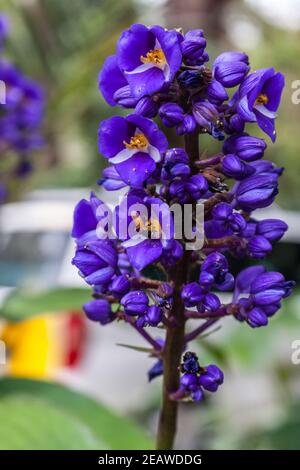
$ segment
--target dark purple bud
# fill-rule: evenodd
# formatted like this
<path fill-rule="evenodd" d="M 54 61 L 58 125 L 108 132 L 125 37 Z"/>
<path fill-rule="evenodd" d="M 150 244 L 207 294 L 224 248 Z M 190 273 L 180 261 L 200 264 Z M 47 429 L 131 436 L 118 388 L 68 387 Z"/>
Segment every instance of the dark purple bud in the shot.
<path fill-rule="evenodd" d="M 122 275 L 117 276 L 112 282 L 110 286 L 110 291 L 114 294 L 119 296 L 123 296 L 124 295 L 130 290 L 131 285 L 127 275 L 126 274 L 122 274 Z"/>
<path fill-rule="evenodd" d="M 246 320 L 249 325 L 253 328 L 261 327 L 262 326 L 266 326 L 268 323 L 268 317 L 264 311 L 260 308 L 256 307 L 251 310 L 248 315 Z"/>
<path fill-rule="evenodd" d="M 237 180 L 241 180 L 255 173 L 255 169 L 249 165 L 240 160 L 238 156 L 234 154 L 227 154 L 222 160 L 222 169 L 224 173 L 228 176 Z"/>
<path fill-rule="evenodd" d="M 88 319 L 94 321 L 98 322 L 103 325 L 107 324 L 113 321 L 116 317 L 112 312 L 110 303 L 104 299 L 95 299 L 97 300 L 92 300 L 83 305 L 83 309 Z"/>
<path fill-rule="evenodd" d="M 145 96 L 140 99 L 137 104 L 135 108 L 135 113 L 139 115 L 141 115 L 148 118 L 152 118 L 156 116 L 158 111 L 158 106 L 149 96 Z"/>
<path fill-rule="evenodd" d="M 181 297 L 186 307 L 193 307 L 197 305 L 203 298 L 203 290 L 200 285 L 196 282 L 193 282 L 186 285 L 182 288 Z"/>
<path fill-rule="evenodd" d="M 198 88 L 202 85 L 203 81 L 202 74 L 200 70 L 186 70 L 180 74 L 177 79 L 181 87 L 188 89 L 191 89 Z"/>
<path fill-rule="evenodd" d="M 205 371 L 200 375 L 199 382 L 202 387 L 211 392 L 215 392 L 222 383 L 223 385 L 224 379 L 224 375 L 222 371 L 215 365 L 212 364 L 205 367 Z"/>
<path fill-rule="evenodd" d="M 186 114 L 184 117 L 183 121 L 176 127 L 176 133 L 179 135 L 188 134 L 194 132 L 194 129 L 195 131 L 197 125 L 196 121 L 192 115 Z"/>
<path fill-rule="evenodd" d="M 256 228 L 256 232 L 258 235 L 262 235 L 266 238 L 271 242 L 275 242 L 281 239 L 285 232 L 287 231 L 288 227 L 286 223 L 281 220 L 277 219 L 264 219 L 266 220 L 259 221 L 257 224 Z"/>
<path fill-rule="evenodd" d="M 259 306 L 263 306 L 273 304 L 278 304 L 281 300 L 281 299 L 289 296 L 295 284 L 294 281 L 285 281 L 284 277 L 281 273 L 277 272 L 265 272 L 255 278 L 251 285 L 250 293 L 252 294 L 252 298 L 255 304 Z"/>
<path fill-rule="evenodd" d="M 166 103 L 159 108 L 159 115 L 163 123 L 166 127 L 173 127 L 179 124 L 183 121 L 184 116 L 184 112 L 182 108 L 178 105 L 174 103 Z"/>
<path fill-rule="evenodd" d="M 262 158 L 265 150 L 267 146 L 264 140 L 256 137 L 250 136 L 246 134 L 242 135 L 235 135 L 230 137 L 224 142 L 223 147 L 223 151 L 225 154 L 232 153 L 236 154 L 239 158 L 248 162 L 251 162 Z"/>
<path fill-rule="evenodd" d="M 193 374 L 197 374 L 200 370 L 200 366 L 199 364 L 197 355 L 194 353 L 189 351 L 185 353 L 183 357 L 183 361 L 181 365 L 181 370 L 183 373 L 185 372 Z"/>
<path fill-rule="evenodd" d="M 181 50 L 183 55 L 185 59 L 194 63 L 201 60 L 204 50 L 206 46 L 206 41 L 204 37 L 203 30 L 197 29 L 186 32 L 184 39 L 181 43 Z"/>
<path fill-rule="evenodd" d="M 228 95 L 224 87 L 221 83 L 216 80 L 212 80 L 209 84 L 207 88 L 207 96 L 209 101 L 214 104 L 220 104 L 224 101 L 228 99 Z"/>
<path fill-rule="evenodd" d="M 169 188 L 169 192 L 171 196 L 172 197 L 176 197 L 179 201 L 183 203 L 188 201 L 189 197 L 185 189 L 185 181 L 181 179 L 182 180 L 176 180 L 172 182 Z"/>
<path fill-rule="evenodd" d="M 207 181 L 205 177 L 199 174 L 200 175 L 195 175 L 189 178 L 185 186 L 186 189 L 191 196 L 194 200 L 198 200 L 205 195 L 205 194 L 208 190 L 208 185 Z"/>
<path fill-rule="evenodd" d="M 141 316 L 141 315 L 145 315 L 148 309 L 148 296 L 142 291 L 132 291 L 128 293 L 121 299 L 121 304 L 124 308 L 125 313 L 132 316 L 136 315 Z"/>
<path fill-rule="evenodd" d="M 131 91 L 129 85 L 123 86 L 125 87 L 120 88 L 115 92 L 113 96 L 113 100 L 119 105 L 126 108 L 134 108 L 136 105 L 138 101 L 139 100 L 131 95 Z"/>
<path fill-rule="evenodd" d="M 268 253 L 272 252 L 272 247 L 271 243 L 263 236 L 259 235 L 255 236 L 249 240 L 248 245 L 248 251 L 250 256 L 254 258 L 258 258 L 258 259 L 266 257 Z"/>
<path fill-rule="evenodd" d="M 214 70 L 214 78 L 221 83 L 224 87 L 229 88 L 234 87 L 242 82 L 244 78 L 250 69 L 248 65 L 243 62 L 228 62 L 220 61 L 215 65 Z"/>

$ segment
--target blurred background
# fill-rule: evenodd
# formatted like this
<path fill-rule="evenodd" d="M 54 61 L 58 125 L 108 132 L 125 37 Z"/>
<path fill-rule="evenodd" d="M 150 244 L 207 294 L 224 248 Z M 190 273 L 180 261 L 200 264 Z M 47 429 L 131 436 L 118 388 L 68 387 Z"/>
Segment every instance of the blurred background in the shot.
<path fill-rule="evenodd" d="M 70 234 L 73 208 L 80 198 L 87 197 L 92 188 L 105 198 L 96 184 L 104 165 L 97 148 L 97 130 L 99 121 L 120 110 L 111 109 L 103 100 L 97 88 L 97 77 L 104 59 L 113 52 L 120 32 L 134 22 L 158 23 L 168 27 L 203 28 L 208 42 L 208 51 L 211 58 L 226 50 L 242 50 L 249 54 L 252 69 L 271 66 L 285 74 L 286 85 L 277 122 L 278 139 L 275 146 L 270 143 L 265 157 L 285 168 L 276 205 L 259 216 L 283 217 L 291 228 L 266 262 L 268 268 L 281 271 L 288 279 L 300 279 L 300 146 L 299 133 L 300 105 L 292 103 L 293 82 L 300 79 L 300 0 L 184 0 L 71 0 L 1 0 L 0 11 L 9 17 L 10 31 L 4 55 L 45 88 L 47 101 L 44 125 L 45 146 L 31 156 L 34 170 L 28 178 L 11 185 L 8 201 L 0 207 L 0 334 L 2 351 L 6 346 L 6 356 L 0 353 L 0 448 L 82 448 L 115 449 L 148 448 L 152 446 L 158 414 L 161 380 L 147 384 L 147 371 L 154 361 L 146 355 L 116 344 L 146 346 L 128 327 L 114 323 L 106 327 L 85 323 L 79 307 L 90 295 L 70 263 L 74 249 Z M 293 343 L 300 338 L 300 293 L 296 290 L 294 296 L 287 300 L 268 328 L 256 330 L 233 322 L 225 322 L 221 329 L 198 344 L 200 362 L 214 361 L 224 369 L 226 380 L 219 393 L 200 405 L 187 404 L 180 406 L 179 430 L 176 445 L 179 449 L 300 449 L 300 365 L 292 362 Z M 201 145 L 213 153 L 220 145 L 204 138 Z M 171 133 L 168 140 L 175 146 L 177 138 Z"/>

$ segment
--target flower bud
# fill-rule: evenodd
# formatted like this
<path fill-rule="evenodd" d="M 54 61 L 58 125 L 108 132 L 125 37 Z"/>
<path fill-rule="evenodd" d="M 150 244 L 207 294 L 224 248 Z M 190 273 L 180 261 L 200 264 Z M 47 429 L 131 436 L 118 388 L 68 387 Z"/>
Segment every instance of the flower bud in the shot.
<path fill-rule="evenodd" d="M 242 135 L 235 135 L 230 137 L 224 142 L 223 147 L 223 153 L 228 154 L 234 153 L 241 159 L 250 162 L 257 160 L 263 157 L 265 150 L 267 146 L 264 140 L 256 137 L 250 136 L 246 134 Z"/>
<path fill-rule="evenodd" d="M 266 219 L 257 223 L 256 230 L 257 235 L 262 235 L 271 242 L 275 242 L 281 239 L 285 232 L 287 231 L 288 227 L 286 223 L 281 220 L 277 219 Z"/>
<path fill-rule="evenodd" d="M 261 327 L 262 326 L 266 326 L 268 323 L 268 317 L 264 311 L 263 309 L 257 307 L 255 308 L 254 308 L 249 312 L 246 320 L 249 325 L 253 328 Z"/>
<path fill-rule="evenodd" d="M 218 61 L 218 57 L 214 63 L 213 70 L 214 78 L 221 83 L 224 87 L 228 88 L 234 87 L 242 82 L 248 72 L 251 68 L 244 62 L 240 61 L 236 61 L 230 60 L 231 61 L 219 60 Z"/>
<path fill-rule="evenodd" d="M 135 113 L 143 116 L 148 118 L 152 118 L 155 117 L 158 111 L 158 105 L 148 96 L 143 96 L 138 102 L 135 108 Z"/>
<path fill-rule="evenodd" d="M 219 115 L 218 111 L 215 106 L 211 103 L 207 101 L 203 100 L 199 100 L 193 104 L 193 115 L 197 123 L 202 127 L 206 128 L 210 128 L 210 123 L 217 121 Z"/>
<path fill-rule="evenodd" d="M 264 258 L 269 253 L 272 251 L 272 246 L 270 242 L 263 236 L 257 235 L 259 236 L 255 236 L 249 240 L 248 245 L 248 251 L 250 256 L 254 258 Z"/>
<path fill-rule="evenodd" d="M 206 46 L 206 41 L 204 37 L 203 30 L 197 29 L 186 32 L 184 39 L 181 43 L 181 51 L 188 64 L 193 65 L 200 64 L 204 62 L 203 57 L 204 50 Z"/>
<path fill-rule="evenodd" d="M 181 87 L 188 89 L 194 89 L 198 88 L 202 85 L 203 81 L 202 73 L 198 70 L 186 70 L 180 74 L 177 79 Z"/>
<path fill-rule="evenodd" d="M 200 285 L 196 282 L 192 282 L 184 286 L 181 293 L 181 297 L 186 307 L 193 307 L 197 305 L 203 298 L 203 291 Z"/>
<path fill-rule="evenodd" d="M 187 114 L 185 115 L 184 116 L 183 121 L 179 124 L 177 125 L 176 132 L 179 135 L 188 134 L 194 132 L 194 129 L 195 131 L 197 125 L 196 121 L 192 115 Z"/>
<path fill-rule="evenodd" d="M 259 208 L 263 208 L 269 206 L 274 201 L 275 197 L 278 193 L 278 179 L 277 175 L 273 174 L 255 174 L 251 176 L 240 182 L 236 192 L 236 199 L 238 204 L 240 208 L 246 211 L 251 211 Z"/>
<path fill-rule="evenodd" d="M 94 321 L 99 322 L 103 325 L 107 324 L 111 322 L 117 317 L 112 313 L 110 304 L 107 300 L 103 299 L 95 299 L 97 300 L 92 300 L 83 305 L 83 309 L 88 319 Z"/>
<path fill-rule="evenodd" d="M 182 122 L 184 117 L 184 112 L 182 108 L 178 105 L 174 103 L 167 103 L 163 105 L 162 105 L 159 110 L 159 115 L 163 123 L 166 127 L 173 127 Z"/>
<path fill-rule="evenodd" d="M 221 83 L 216 80 L 212 80 L 209 84 L 207 88 L 207 94 L 208 100 L 212 103 L 217 105 L 228 99 L 228 95 L 224 87 Z"/>
<path fill-rule="evenodd" d="M 205 371 L 200 375 L 199 382 L 202 387 L 211 392 L 213 392 L 217 391 L 218 387 L 223 383 L 224 379 L 224 375 L 222 371 L 215 365 L 212 364 L 205 367 Z"/>
<path fill-rule="evenodd" d="M 148 296 L 142 291 L 132 291 L 128 293 L 121 299 L 121 304 L 124 308 L 125 314 L 133 316 L 137 315 L 139 316 L 143 315 L 147 312 L 148 308 Z"/>
<path fill-rule="evenodd" d="M 136 105 L 138 101 L 139 100 L 131 95 L 131 91 L 129 85 L 126 85 L 121 88 L 120 88 L 115 92 L 113 96 L 113 100 L 119 105 L 125 108 L 134 108 Z"/>
<path fill-rule="evenodd" d="M 224 173 L 228 176 L 237 180 L 242 180 L 251 175 L 255 173 L 255 169 L 249 165 L 240 160 L 235 154 L 227 154 L 222 160 L 222 169 Z"/>
<path fill-rule="evenodd" d="M 199 200 L 208 190 L 208 185 L 207 181 L 205 177 L 199 174 L 198 175 L 194 175 L 190 177 L 185 186 L 186 191 L 187 191 L 194 200 Z"/>
<path fill-rule="evenodd" d="M 112 282 L 110 286 L 110 291 L 114 294 L 116 295 L 121 296 L 125 295 L 130 289 L 131 285 L 127 275 L 123 274 L 118 276 L 112 281 Z"/>

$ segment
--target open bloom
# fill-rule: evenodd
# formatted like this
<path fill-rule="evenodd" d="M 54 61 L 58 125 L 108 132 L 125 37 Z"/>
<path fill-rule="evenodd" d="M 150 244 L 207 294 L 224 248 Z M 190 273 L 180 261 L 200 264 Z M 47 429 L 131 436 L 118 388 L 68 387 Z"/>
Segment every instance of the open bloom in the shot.
<path fill-rule="evenodd" d="M 137 97 L 141 97 L 145 95 L 150 95 L 161 90 L 164 86 L 172 81 L 181 64 L 182 56 L 180 48 L 178 35 L 175 30 L 169 31 L 159 26 L 147 27 L 141 24 L 133 24 L 129 29 L 123 32 L 118 42 L 117 54 L 118 64 L 130 86 L 133 96 Z"/>
<path fill-rule="evenodd" d="M 281 96 L 284 86 L 284 76 L 280 73 L 275 73 L 274 68 L 267 68 L 258 70 L 248 76 L 240 86 L 236 97 L 237 101 L 237 110 L 240 116 L 247 122 L 257 122 L 259 126 L 264 132 L 268 134 L 272 141 L 274 142 L 276 138 L 275 123 L 276 113 L 280 103 Z"/>
<path fill-rule="evenodd" d="M 120 239 L 123 240 L 122 245 L 126 250 L 130 262 L 137 270 L 141 270 L 146 266 L 158 260 L 165 250 L 169 249 L 169 243 L 173 241 L 174 231 L 174 225 L 172 215 L 168 205 L 160 199 L 156 197 L 149 197 L 142 191 L 130 191 L 116 209 L 116 231 Z"/>
<path fill-rule="evenodd" d="M 141 186 L 144 181 L 153 173 L 156 168 L 156 164 L 161 161 L 162 156 L 162 152 L 166 151 L 168 144 L 165 136 L 151 120 L 138 115 L 132 114 L 125 118 L 121 117 L 113 117 L 103 121 L 100 126 L 99 131 L 99 150 L 108 159 L 110 163 L 114 164 L 117 171 L 125 183 L 134 186 Z"/>

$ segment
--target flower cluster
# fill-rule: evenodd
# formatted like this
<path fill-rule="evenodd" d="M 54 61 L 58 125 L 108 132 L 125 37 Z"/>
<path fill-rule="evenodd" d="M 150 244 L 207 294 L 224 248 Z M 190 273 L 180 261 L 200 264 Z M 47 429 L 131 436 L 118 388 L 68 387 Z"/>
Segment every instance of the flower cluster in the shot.
<path fill-rule="evenodd" d="M 181 399 L 188 399 L 194 401 L 200 401 L 203 397 L 204 394 L 203 389 L 204 389 L 210 392 L 216 392 L 218 388 L 224 381 L 224 376 L 222 371 L 217 366 L 212 364 L 205 367 L 201 367 L 198 361 L 198 358 L 196 354 L 192 352 L 186 352 L 183 357 L 183 361 L 180 369 L 182 373 L 180 380 L 180 388 L 173 394 L 172 398 L 176 400 Z"/>
<path fill-rule="evenodd" d="M 93 192 L 90 199 L 79 201 L 74 214 L 73 236 L 76 240 L 76 252 L 73 262 L 86 282 L 92 287 L 94 299 L 84 306 L 85 314 L 93 321 L 106 324 L 116 319 L 124 321 L 134 327 L 150 345 L 148 353 L 157 360 L 148 374 L 150 380 L 164 373 L 170 400 L 190 399 L 200 401 L 204 389 L 214 392 L 223 382 L 223 374 L 216 365 L 201 367 L 195 354 L 187 351 L 179 368 L 181 357 L 191 341 L 223 317 L 232 317 L 253 327 L 263 326 L 280 307 L 282 299 L 290 295 L 294 282 L 285 280 L 280 273 L 268 272 L 260 265 L 245 269 L 234 279 L 226 257 L 228 253 L 236 257 L 264 258 L 272 249 L 272 245 L 284 235 L 288 225 L 277 219 L 255 220 L 253 210 L 270 206 L 278 192 L 278 181 L 283 170 L 264 158 L 267 146 L 265 140 L 249 134 L 247 123 L 255 123 L 275 142 L 275 122 L 285 78 L 271 67 L 251 72 L 248 56 L 240 52 L 225 52 L 218 56 L 210 67 L 203 30 L 193 30 L 184 34 L 178 30 L 166 30 L 159 26 L 135 24 L 123 33 L 118 41 L 116 53 L 105 61 L 99 75 L 99 88 L 108 104 L 133 110 L 126 116 L 113 116 L 99 125 L 99 150 L 109 163 L 98 183 L 107 191 L 126 190 L 126 194 L 112 212 Z M 179 237 L 172 206 L 189 207 L 192 237 L 197 237 L 202 232 L 203 246 L 190 252 L 185 235 Z M 198 146 L 198 137 L 205 133 L 223 142 L 218 154 L 201 158 Z M 154 121 L 159 116 L 161 124 L 184 136 L 185 147 L 171 148 L 164 133 Z M 225 305 L 217 291 L 233 291 L 232 301 Z M 153 327 L 171 333 L 162 338 L 155 338 L 148 332 Z M 199 326 L 193 331 L 185 331 L 189 318 L 197 319 Z M 202 201 L 204 224 L 198 218 L 198 200 Z M 150 272 L 154 266 L 159 278 Z M 230 98 L 227 90 L 234 88 Z"/>
<path fill-rule="evenodd" d="M 27 77 L 11 63 L 3 57 L 3 48 L 9 29 L 8 21 L 5 15 L 0 15 L 0 75 L 1 93 L 0 140 L 0 149 L 1 157 L 5 156 L 10 157 L 12 153 L 16 155 L 17 163 L 8 171 L 6 170 L 4 174 L 0 174 L 0 190 L 4 197 L 7 191 L 7 185 L 10 179 L 26 176 L 32 169 L 32 164 L 29 157 L 31 152 L 40 148 L 43 144 L 43 139 L 41 133 L 41 127 L 44 111 L 44 92 L 38 83 Z"/>

